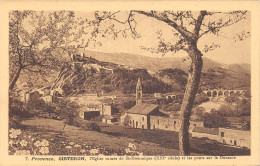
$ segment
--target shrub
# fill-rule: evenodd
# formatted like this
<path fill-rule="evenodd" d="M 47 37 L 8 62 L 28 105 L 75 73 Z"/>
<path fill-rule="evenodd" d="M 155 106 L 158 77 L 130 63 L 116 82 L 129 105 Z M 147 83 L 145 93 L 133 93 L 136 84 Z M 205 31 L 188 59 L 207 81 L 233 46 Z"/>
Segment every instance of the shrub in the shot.
<path fill-rule="evenodd" d="M 93 131 L 96 131 L 101 132 L 101 128 L 99 127 L 100 126 L 95 123 L 88 123 L 87 125 L 86 123 L 85 129 Z"/>

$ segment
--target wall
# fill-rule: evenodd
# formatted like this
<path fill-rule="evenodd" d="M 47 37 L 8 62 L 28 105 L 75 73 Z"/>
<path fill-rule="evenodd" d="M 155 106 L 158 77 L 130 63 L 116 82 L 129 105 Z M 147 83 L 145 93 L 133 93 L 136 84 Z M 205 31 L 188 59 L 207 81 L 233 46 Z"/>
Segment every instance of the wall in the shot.
<path fill-rule="evenodd" d="M 111 106 L 105 105 L 101 105 L 100 108 L 100 115 L 111 116 L 112 114 L 112 110 Z"/>
<path fill-rule="evenodd" d="M 159 129 L 173 131 L 178 131 L 179 129 L 179 120 L 177 119 L 170 118 L 166 117 L 156 116 L 150 116 L 150 123 L 151 129 Z"/>
<path fill-rule="evenodd" d="M 173 131 L 179 131 L 180 125 L 179 119 L 170 118 L 168 117 L 154 116 L 150 116 L 150 123 L 151 129 L 159 129 Z M 191 130 L 195 127 L 204 127 L 204 123 L 200 121 L 190 121 L 190 126 L 189 130 Z M 159 124 L 158 122 L 159 120 Z"/>
<path fill-rule="evenodd" d="M 250 140 L 251 136 L 251 132 L 249 131 L 238 130 L 232 129 L 219 128 L 219 135 L 217 135 L 221 138 L 222 142 L 227 144 L 242 147 L 246 147 L 250 149 L 251 145 L 251 141 Z M 224 134 L 224 137 L 221 136 L 221 132 L 225 133 Z"/>
<path fill-rule="evenodd" d="M 127 117 L 128 125 L 134 128 L 148 129 L 148 117 L 146 115 L 136 114 L 127 113 L 128 119 Z M 136 122 L 138 122 L 137 128 L 136 126 Z M 133 123 L 134 121 L 134 125 Z"/>

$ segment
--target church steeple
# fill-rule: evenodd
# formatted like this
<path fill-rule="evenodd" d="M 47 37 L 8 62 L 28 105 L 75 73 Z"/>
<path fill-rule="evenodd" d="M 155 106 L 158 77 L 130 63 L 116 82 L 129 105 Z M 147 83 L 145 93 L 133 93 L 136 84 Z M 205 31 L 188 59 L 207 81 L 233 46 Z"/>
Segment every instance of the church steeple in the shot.
<path fill-rule="evenodd" d="M 136 87 L 136 105 L 139 104 L 143 103 L 142 102 L 142 87 L 141 80 L 139 77 L 138 80 Z"/>

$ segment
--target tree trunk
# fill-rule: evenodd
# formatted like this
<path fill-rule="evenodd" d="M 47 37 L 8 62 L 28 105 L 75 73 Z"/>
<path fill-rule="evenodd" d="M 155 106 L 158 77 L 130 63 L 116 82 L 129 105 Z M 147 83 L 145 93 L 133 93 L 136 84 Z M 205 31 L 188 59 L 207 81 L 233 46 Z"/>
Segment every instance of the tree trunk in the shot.
<path fill-rule="evenodd" d="M 188 46 L 188 52 L 191 59 L 191 65 L 189 71 L 189 75 L 184 96 L 182 103 L 180 115 L 180 120 L 179 141 L 179 145 L 180 155 L 190 155 L 190 151 L 189 134 L 190 117 L 195 98 L 196 96 L 200 81 L 202 67 L 203 65 L 202 57 L 202 53 L 198 50 L 197 45 L 193 43 L 189 43 Z"/>
<path fill-rule="evenodd" d="M 19 68 L 17 72 L 11 82 L 9 86 L 9 92 L 10 90 L 11 92 L 14 87 L 19 77 L 22 70 L 22 68 Z"/>

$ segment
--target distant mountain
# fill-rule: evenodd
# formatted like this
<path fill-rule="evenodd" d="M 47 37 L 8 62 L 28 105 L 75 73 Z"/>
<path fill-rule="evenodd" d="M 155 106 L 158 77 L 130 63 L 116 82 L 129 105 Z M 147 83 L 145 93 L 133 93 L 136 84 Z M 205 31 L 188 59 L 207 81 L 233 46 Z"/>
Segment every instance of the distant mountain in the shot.
<path fill-rule="evenodd" d="M 146 69 L 150 72 L 157 72 L 157 71 L 169 68 L 178 68 L 187 71 L 190 63 L 190 59 L 185 59 L 182 57 L 174 57 L 156 58 L 145 56 L 133 54 L 123 53 L 106 53 L 91 51 L 84 51 L 86 55 L 90 56 L 100 61 L 113 63 L 122 65 L 127 66 L 131 68 L 142 68 Z M 239 72 L 246 73 L 250 73 L 250 64 L 236 64 L 228 65 L 222 64 L 208 58 L 204 57 L 203 58 L 203 70 L 205 73 L 208 69 L 213 68 L 220 67 Z"/>
<path fill-rule="evenodd" d="M 235 71 L 241 73 L 248 73 L 246 74 L 251 73 L 251 65 L 249 64 L 243 63 L 245 64 L 232 64 L 228 65 L 227 69 L 233 71 Z"/>

